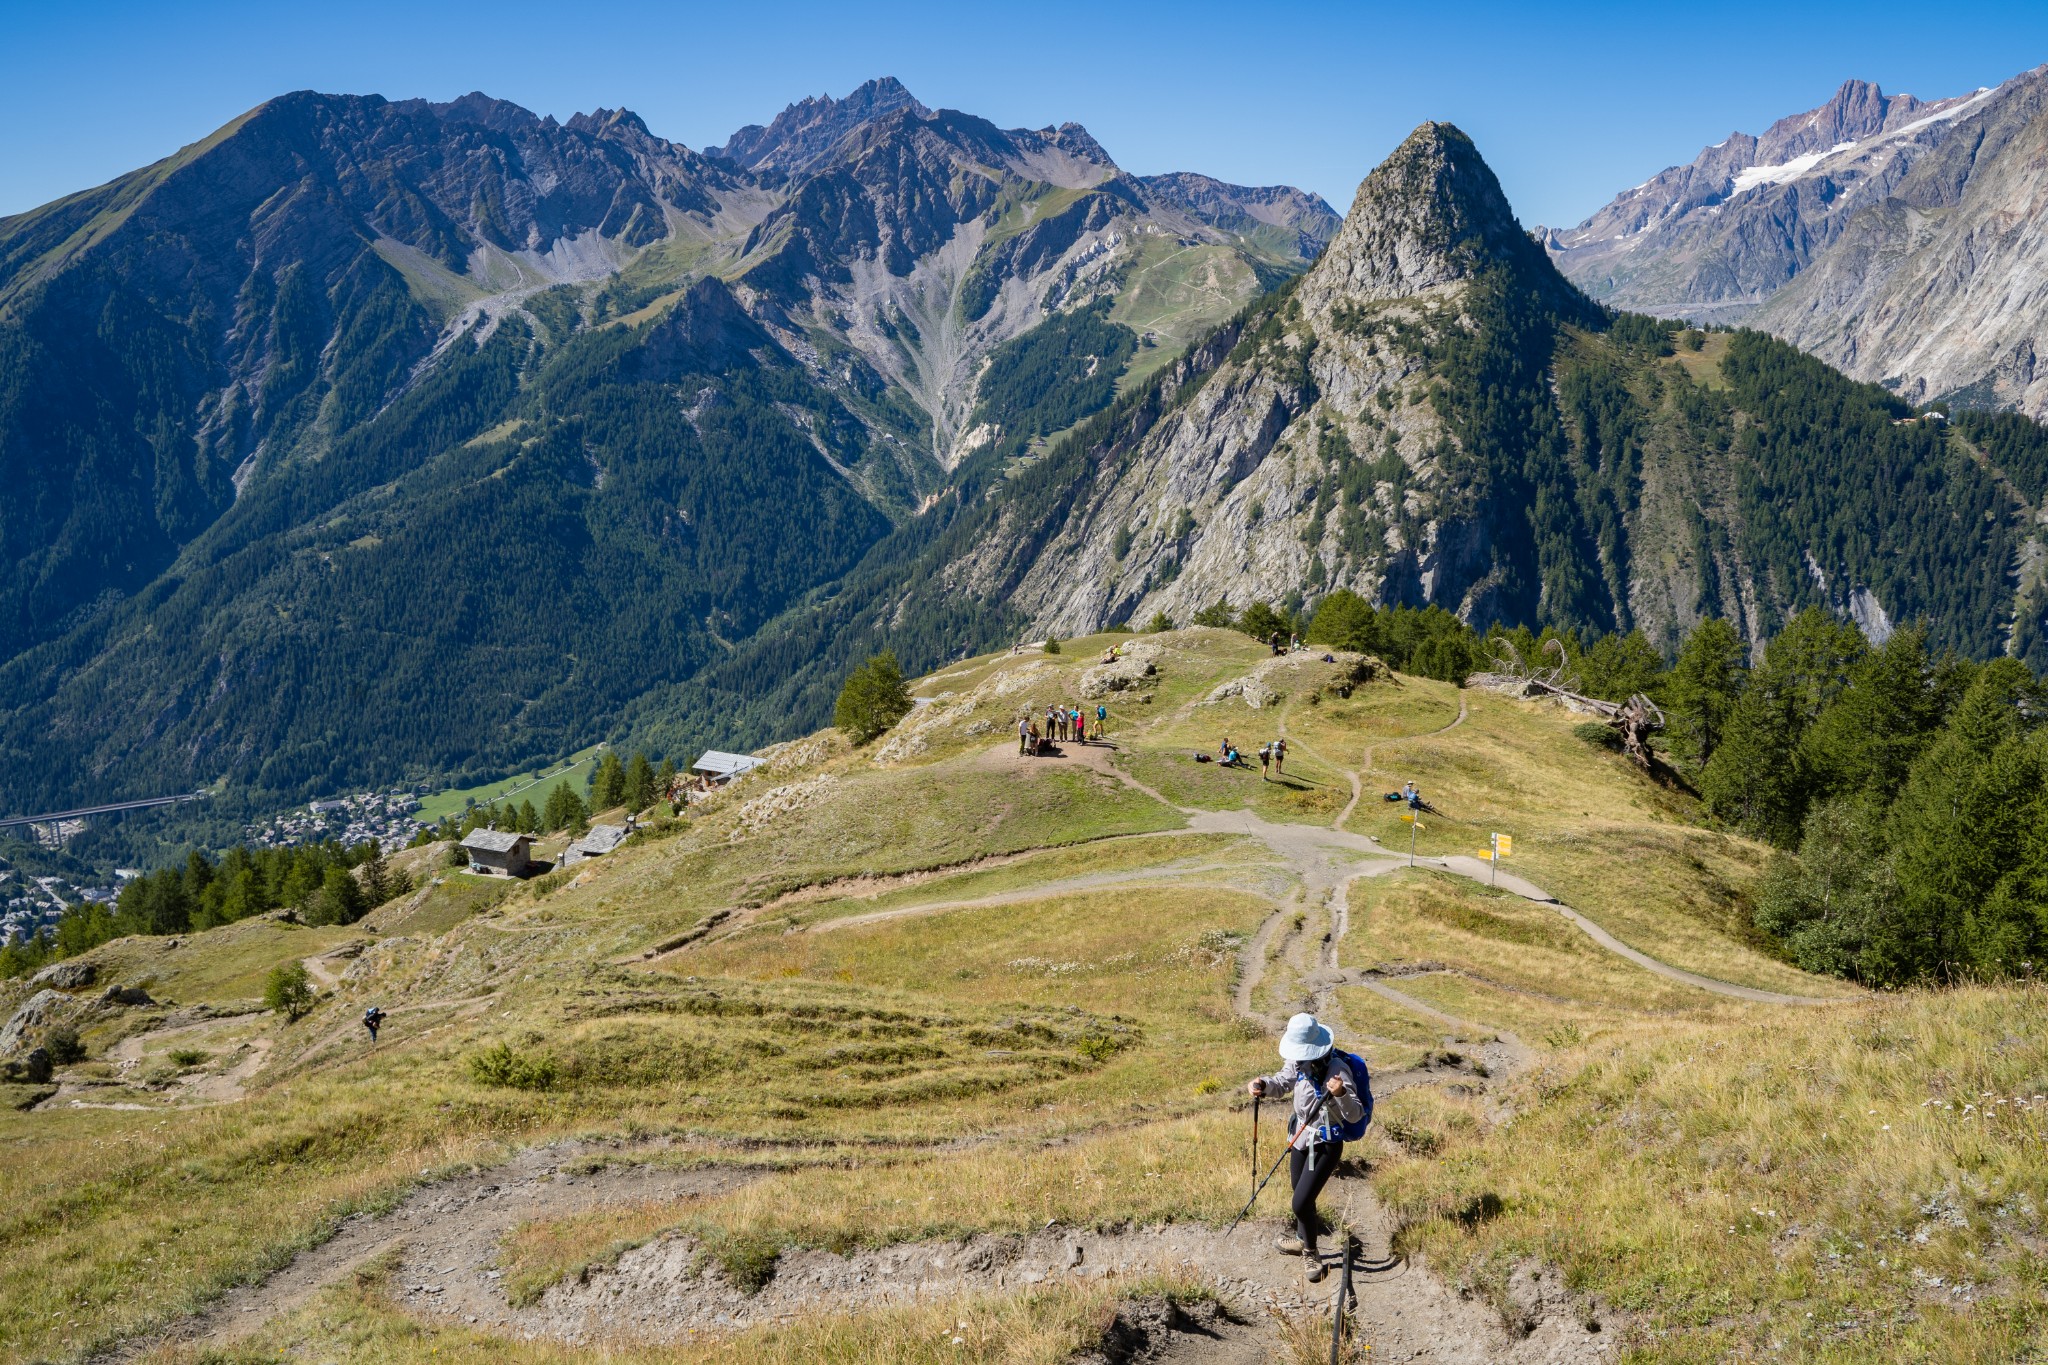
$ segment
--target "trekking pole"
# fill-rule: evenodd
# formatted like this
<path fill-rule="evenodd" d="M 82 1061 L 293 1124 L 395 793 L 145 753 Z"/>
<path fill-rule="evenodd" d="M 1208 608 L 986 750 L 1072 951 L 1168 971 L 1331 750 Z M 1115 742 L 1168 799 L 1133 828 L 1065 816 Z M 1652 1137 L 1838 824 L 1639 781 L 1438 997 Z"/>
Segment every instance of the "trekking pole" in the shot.
<path fill-rule="evenodd" d="M 1289 1143 L 1284 1145 L 1283 1151 L 1266 1175 L 1255 1187 L 1251 1198 L 1227 1228 L 1223 1236 L 1227 1238 L 1239 1223 L 1248 1215 L 1263 1190 L 1292 1152 L 1292 1138 Z M 1329 1097 L 1326 1091 L 1317 1101 L 1297 1131 L 1306 1131 L 1313 1125 Z"/>
<path fill-rule="evenodd" d="M 1341 1275 L 1336 1295 L 1330 1358 L 1330 1365 L 1340 1365 L 1346 1315 L 1347 1302 L 1352 1293 L 1353 1240 L 1349 1229 L 1346 1228 Z"/>
<path fill-rule="evenodd" d="M 1257 1190 L 1257 1174 L 1259 1114 L 1262 1095 L 1254 1095 L 1252 1110 L 1252 1138 L 1250 1175 L 1255 1198 Z"/>

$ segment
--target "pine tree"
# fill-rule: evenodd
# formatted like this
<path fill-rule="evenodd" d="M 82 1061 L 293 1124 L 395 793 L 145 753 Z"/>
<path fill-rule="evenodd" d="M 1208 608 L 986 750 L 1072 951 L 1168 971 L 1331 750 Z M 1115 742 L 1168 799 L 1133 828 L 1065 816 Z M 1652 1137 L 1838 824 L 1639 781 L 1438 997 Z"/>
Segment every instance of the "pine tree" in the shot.
<path fill-rule="evenodd" d="M 1666 703 L 1678 743 L 1676 749 L 1682 764 L 1695 773 L 1703 769 L 1718 747 L 1747 679 L 1743 641 L 1732 625 L 1716 616 L 1701 621 L 1687 637 L 1665 684 Z"/>
<path fill-rule="evenodd" d="M 2036 751 L 2026 741 L 2027 723 L 2019 702 L 2033 691 L 2033 678 L 2019 661 L 1999 658 L 1983 668 L 1937 738 L 1914 763 L 1886 825 L 1898 872 L 1901 905 L 1874 944 L 1880 980 L 1904 981 L 1972 967 L 2012 949 L 2009 935 L 1991 934 L 1987 943 L 1972 942 L 1973 915 L 2024 857 L 2043 777 Z"/>
<path fill-rule="evenodd" d="M 630 811 L 638 812 L 645 809 L 653 800 L 655 780 L 654 771 L 644 752 L 635 751 L 624 775 L 625 803 Z"/>
<path fill-rule="evenodd" d="M 1310 621 L 1304 637 L 1310 642 L 1358 652 L 1379 653 L 1379 643 L 1375 637 L 1376 613 L 1370 603 L 1356 593 L 1346 589 L 1336 589 L 1323 598 Z"/>
<path fill-rule="evenodd" d="M 1624 634 L 1610 633 L 1602 637 L 1578 658 L 1581 685 L 1587 695 L 1622 703 L 1638 693 L 1651 694 L 1660 691 L 1665 674 L 1664 660 L 1640 630 Z"/>
<path fill-rule="evenodd" d="M 602 810 L 621 805 L 626 801 L 626 779 L 624 767 L 615 750 L 608 748 L 590 777 L 591 810 Z"/>
<path fill-rule="evenodd" d="M 1938 729 L 1955 698 L 1955 670 L 1939 670 L 1928 653 L 1925 630 L 1917 625 L 1901 628 L 1851 667 L 1848 686 L 1824 711 L 1804 739 L 1804 760 L 1819 789 L 1842 793 L 1869 791 L 1889 800 L 1904 780 L 1913 759 Z"/>
<path fill-rule="evenodd" d="M 1798 835 L 1802 818 L 1804 781 L 1796 761 L 1800 729 L 1796 709 L 1783 686 L 1753 677 L 1730 714 L 1724 733 L 1700 775 L 1698 786 L 1702 799 L 1713 815 L 1780 844 L 1790 845 Z"/>
<path fill-rule="evenodd" d="M 540 832 L 540 819 L 530 799 L 521 803 L 518 822 L 516 827 L 519 832 L 531 834 Z"/>
<path fill-rule="evenodd" d="M 894 651 L 886 651 L 872 657 L 848 676 L 835 706 L 834 723 L 856 745 L 865 744 L 891 727 L 912 709 L 912 702 Z"/>
<path fill-rule="evenodd" d="M 587 809 L 565 778 L 556 783 L 547 796 L 542 817 L 542 823 L 546 832 L 553 833 L 572 826 L 587 818 Z"/>

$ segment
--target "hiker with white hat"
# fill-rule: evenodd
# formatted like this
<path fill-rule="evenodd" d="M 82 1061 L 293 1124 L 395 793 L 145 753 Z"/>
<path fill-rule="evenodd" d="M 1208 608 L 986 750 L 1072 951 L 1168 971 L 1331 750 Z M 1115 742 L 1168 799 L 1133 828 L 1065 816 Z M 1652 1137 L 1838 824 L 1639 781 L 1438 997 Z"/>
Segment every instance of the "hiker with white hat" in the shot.
<path fill-rule="evenodd" d="M 1294 1096 L 1289 1125 L 1291 1151 L 1289 1161 L 1297 1236 L 1276 1239 L 1276 1246 L 1282 1253 L 1303 1255 L 1308 1282 L 1318 1282 L 1324 1274 L 1317 1247 L 1321 1223 L 1315 1202 L 1339 1164 L 1345 1142 L 1362 1139 L 1372 1114 L 1372 1099 L 1368 1069 L 1363 1059 L 1334 1048 L 1332 1031 L 1310 1014 L 1292 1016 L 1277 1048 L 1286 1065 L 1274 1075 L 1252 1079 L 1247 1090 L 1255 1098 L 1290 1087 Z"/>

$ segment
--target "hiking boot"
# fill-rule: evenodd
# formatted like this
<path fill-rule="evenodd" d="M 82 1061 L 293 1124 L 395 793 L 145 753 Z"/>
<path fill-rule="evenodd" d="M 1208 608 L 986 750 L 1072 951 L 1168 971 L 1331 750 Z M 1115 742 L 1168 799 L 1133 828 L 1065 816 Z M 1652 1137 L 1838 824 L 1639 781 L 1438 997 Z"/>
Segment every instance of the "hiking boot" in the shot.
<path fill-rule="evenodd" d="M 1290 1235 L 1283 1235 L 1275 1239 L 1274 1245 L 1276 1250 L 1287 1255 L 1301 1255 L 1305 1250 L 1304 1245 L 1297 1237 Z"/>
<path fill-rule="evenodd" d="M 1310 1284 L 1317 1284 L 1325 1277 L 1326 1271 L 1319 1257 L 1312 1253 L 1304 1255 L 1304 1272 L 1305 1280 Z"/>

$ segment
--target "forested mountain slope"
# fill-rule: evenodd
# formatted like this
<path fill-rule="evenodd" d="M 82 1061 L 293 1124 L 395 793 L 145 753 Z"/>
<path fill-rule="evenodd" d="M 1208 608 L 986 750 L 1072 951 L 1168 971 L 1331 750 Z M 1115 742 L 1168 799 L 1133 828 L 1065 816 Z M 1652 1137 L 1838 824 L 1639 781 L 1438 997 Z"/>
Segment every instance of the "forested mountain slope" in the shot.
<path fill-rule="evenodd" d="M 1158 357 L 1305 262 L 1336 220 L 1314 197 L 1187 179 L 1153 195 L 1074 125 L 1032 133 L 922 106 L 891 81 L 838 101 L 810 101 L 708 157 L 653 136 L 630 112 L 602 110 L 561 124 L 478 94 L 444 105 L 302 92 L 274 100 L 169 160 L 0 224 L 0 473 L 16 493 L 0 510 L 0 810 L 229 783 L 270 798 L 509 761 L 577 742 L 636 691 L 683 675 L 849 563 L 945 483 L 960 450 L 1000 444 L 1007 456 L 1108 402 L 1136 356 Z"/>
<path fill-rule="evenodd" d="M 2043 666 L 2042 533 L 2030 488 L 2038 428 L 2023 422 L 1993 442 L 1967 439 L 1761 333 L 1698 333 L 1598 308 L 1564 280 L 1514 220 L 1490 170 L 1458 129 L 1424 125 L 1364 183 L 1343 228 L 1310 273 L 1257 305 L 1016 477 L 977 483 L 973 471 L 927 517 L 946 526 L 926 544 L 893 537 L 826 600 L 808 605 L 677 693 L 651 700 L 641 725 L 654 737 L 698 737 L 707 714 L 765 735 L 784 715 L 820 715 L 846 665 L 887 642 L 917 668 L 1016 633 L 1067 635 L 1166 617 L 1181 624 L 1217 600 L 1295 605 L 1343 586 L 1377 602 L 1443 606 L 1480 628 L 1495 622 L 1643 633 L 1668 652 L 1699 619 L 1724 615 L 1755 643 L 1809 604 L 1852 616 L 1880 639 L 1896 621 L 1924 617 L 1937 644 L 1983 658 L 2012 649 Z"/>

